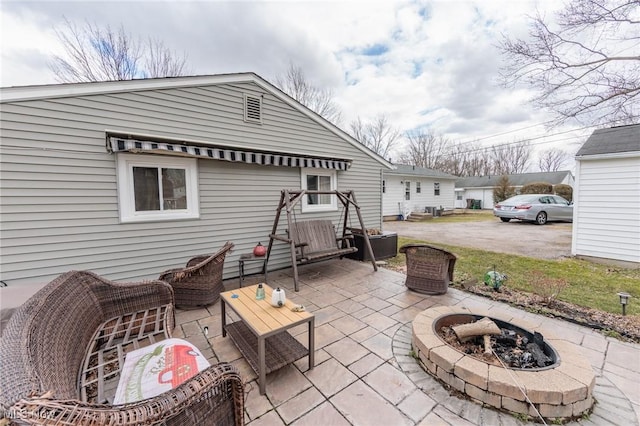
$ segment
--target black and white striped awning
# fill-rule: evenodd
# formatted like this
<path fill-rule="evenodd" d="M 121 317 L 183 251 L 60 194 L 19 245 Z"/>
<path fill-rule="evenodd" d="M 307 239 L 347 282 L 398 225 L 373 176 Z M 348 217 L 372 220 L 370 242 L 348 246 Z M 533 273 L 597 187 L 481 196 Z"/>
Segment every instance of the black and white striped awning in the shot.
<path fill-rule="evenodd" d="M 348 170 L 352 161 L 343 159 L 332 159 L 316 157 L 303 156 L 281 153 L 261 152 L 219 147 L 201 146 L 131 139 L 111 136 L 108 141 L 111 152 L 128 152 L 137 153 L 144 152 L 196 157 L 200 158 L 263 165 L 291 167 L 319 168 L 341 170 Z"/>

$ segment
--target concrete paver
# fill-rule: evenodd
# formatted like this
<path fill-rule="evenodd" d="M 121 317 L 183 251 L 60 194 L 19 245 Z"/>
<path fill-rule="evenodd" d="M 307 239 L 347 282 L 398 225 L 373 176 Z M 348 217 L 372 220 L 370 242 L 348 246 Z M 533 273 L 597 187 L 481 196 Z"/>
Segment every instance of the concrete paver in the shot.
<path fill-rule="evenodd" d="M 404 415 L 399 409 L 361 381 L 357 381 L 345 389 L 330 400 L 336 407 L 352 424 L 361 425 L 391 425 L 400 426 L 413 424 L 413 421 Z"/>
<path fill-rule="evenodd" d="M 401 371 L 395 368 L 388 363 L 384 363 L 365 377 L 364 382 L 368 384 L 375 391 L 393 404 L 396 405 L 413 393 L 417 389 L 413 382 Z"/>
<path fill-rule="evenodd" d="M 428 296 L 406 290 L 403 274 L 383 269 L 374 273 L 370 264 L 347 260 L 334 260 L 317 267 L 300 267 L 300 292 L 294 292 L 290 270 L 271 272 L 268 284 L 285 288 L 288 297 L 316 314 L 316 366 L 309 371 L 306 357 L 267 376 L 267 395 L 259 395 L 255 374 L 228 337 L 222 339 L 219 302 L 204 309 L 177 311 L 175 335 L 192 340 L 202 347 L 213 362 L 225 361 L 237 366 L 246 384 L 245 420 L 249 426 L 272 425 L 440 425 L 524 425 L 520 418 L 484 407 L 451 394 L 441 383 L 421 369 L 413 357 L 411 320 L 417 313 L 439 305 L 443 314 L 453 307 L 466 307 L 474 311 L 501 311 L 501 316 L 529 322 L 545 330 L 545 336 L 553 336 L 553 345 L 577 345 L 586 358 L 585 365 L 574 366 L 574 370 L 591 369 L 597 377 L 592 391 L 597 403 L 590 417 L 572 425 L 639 425 L 640 411 L 640 345 L 624 343 L 579 326 L 530 313 L 493 301 L 452 289 L 443 295 Z M 306 345 L 306 330 L 300 329 L 291 334 Z M 225 283 L 226 289 L 237 288 L 237 279 Z M 204 326 L 208 327 L 208 335 L 204 336 Z M 514 403 L 525 403 L 514 399 Z"/>

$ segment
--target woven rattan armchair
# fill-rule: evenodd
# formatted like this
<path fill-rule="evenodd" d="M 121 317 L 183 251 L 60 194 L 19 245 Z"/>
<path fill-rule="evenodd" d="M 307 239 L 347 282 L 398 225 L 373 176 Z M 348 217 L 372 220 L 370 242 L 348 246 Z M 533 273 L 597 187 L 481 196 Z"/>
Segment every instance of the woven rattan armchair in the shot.
<path fill-rule="evenodd" d="M 441 294 L 446 293 L 449 284 L 453 279 L 454 266 L 457 258 L 454 254 L 442 249 L 424 244 L 406 244 L 399 249 L 400 253 L 406 254 L 407 276 L 405 284 L 409 289 L 429 294 Z"/>
<path fill-rule="evenodd" d="M 45 286 L 15 311 L 4 330 L 0 344 L 0 418 L 5 418 L 16 424 L 59 425 L 197 425 L 243 424 L 244 394 L 242 381 L 235 367 L 225 363 L 213 365 L 171 390 L 141 401 L 120 405 L 111 404 L 125 355 L 129 350 L 170 337 L 174 324 L 172 288 L 166 282 L 156 281 L 132 283 L 114 283 L 87 271 L 72 271 L 62 275 Z"/>
<path fill-rule="evenodd" d="M 225 256 L 234 246 L 232 242 L 227 242 L 219 251 L 212 255 L 202 255 L 194 257 L 188 261 L 185 267 L 168 270 L 159 275 L 159 279 L 168 283 L 173 287 L 175 294 L 175 302 L 177 307 L 182 308 L 191 308 L 210 305 L 216 302 L 220 298 L 220 293 L 224 290 L 223 281 L 223 271 Z"/>

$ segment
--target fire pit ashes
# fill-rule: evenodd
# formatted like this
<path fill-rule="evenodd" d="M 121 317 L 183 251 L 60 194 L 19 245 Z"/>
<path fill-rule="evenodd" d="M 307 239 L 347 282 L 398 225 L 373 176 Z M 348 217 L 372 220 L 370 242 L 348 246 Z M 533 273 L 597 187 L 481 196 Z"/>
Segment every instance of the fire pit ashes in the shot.
<path fill-rule="evenodd" d="M 443 340 L 455 349 L 491 364 L 510 368 L 516 370 L 540 370 L 554 368 L 559 362 L 558 352 L 546 341 L 540 332 L 531 332 L 512 323 L 493 318 L 470 314 L 449 314 L 436 319 L 433 324 L 434 330 Z M 491 336 L 490 343 L 492 354 L 488 357 L 484 352 L 484 348 L 482 336 L 478 336 L 465 341 L 461 342 L 452 327 L 463 324 L 471 324 L 484 318 L 489 318 L 500 330 L 500 334 Z"/>

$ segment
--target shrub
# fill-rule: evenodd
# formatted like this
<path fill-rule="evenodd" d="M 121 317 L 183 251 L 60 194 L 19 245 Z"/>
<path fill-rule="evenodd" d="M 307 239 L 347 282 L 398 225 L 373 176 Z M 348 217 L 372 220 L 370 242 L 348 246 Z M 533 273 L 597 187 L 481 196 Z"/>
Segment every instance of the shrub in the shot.
<path fill-rule="evenodd" d="M 498 203 L 502 201 L 515 195 L 516 193 L 515 188 L 511 184 L 507 175 L 501 176 L 493 190 L 493 195 L 494 203 Z"/>
<path fill-rule="evenodd" d="M 540 271 L 536 270 L 531 272 L 530 279 L 530 283 L 535 293 L 542 297 L 544 302 L 548 306 L 552 306 L 555 301 L 561 292 L 569 286 L 568 282 L 566 280 L 553 278 L 547 276 Z"/>
<path fill-rule="evenodd" d="M 521 190 L 521 194 L 553 194 L 553 188 L 552 184 L 544 182 L 535 182 L 523 186 Z"/>
<path fill-rule="evenodd" d="M 557 184 L 559 185 L 555 185 L 554 190 L 555 194 L 560 196 L 564 198 L 570 202 L 572 202 L 573 190 L 571 186 L 570 185 L 562 184 Z"/>

